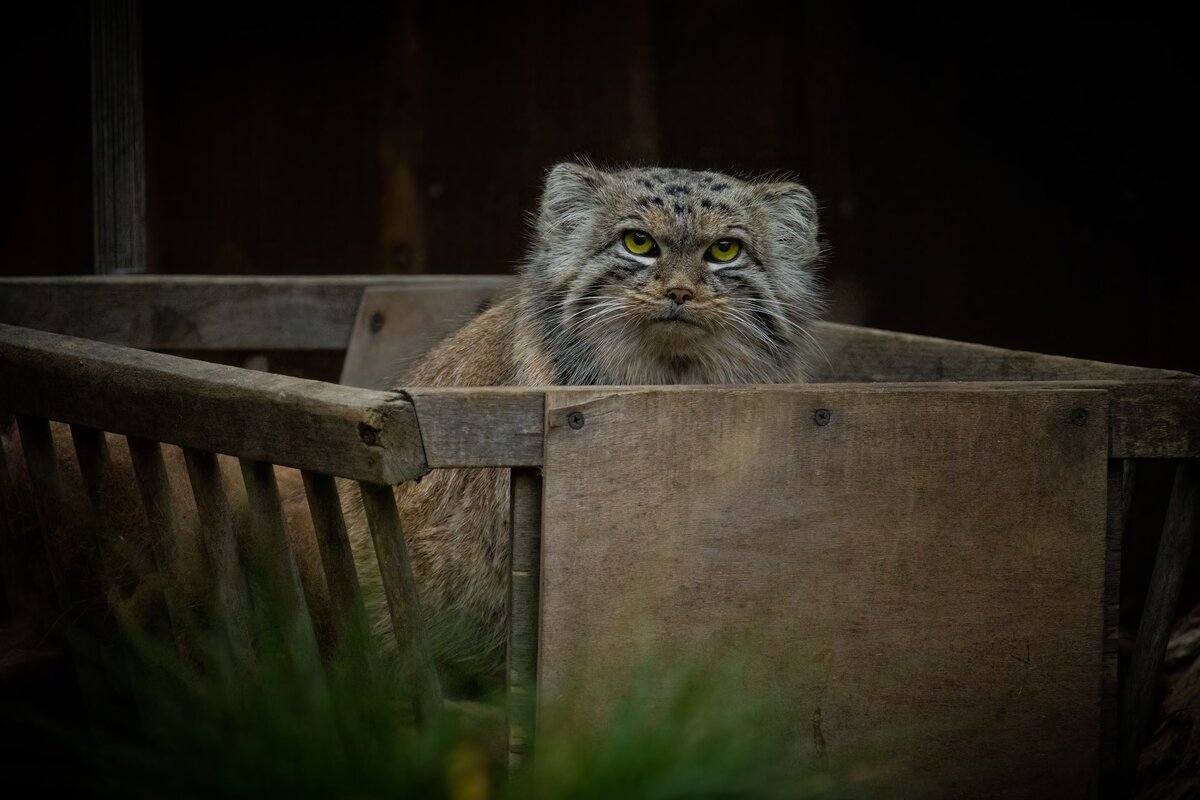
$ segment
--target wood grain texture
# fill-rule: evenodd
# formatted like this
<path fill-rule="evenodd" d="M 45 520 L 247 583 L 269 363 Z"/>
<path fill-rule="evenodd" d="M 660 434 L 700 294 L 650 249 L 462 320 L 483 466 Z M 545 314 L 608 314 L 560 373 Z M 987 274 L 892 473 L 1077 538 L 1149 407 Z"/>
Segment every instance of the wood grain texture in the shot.
<path fill-rule="evenodd" d="M 534 735 L 539 603 L 541 521 L 543 493 L 542 475 L 538 469 L 523 468 L 512 470 L 510 484 L 511 514 L 509 626 L 507 664 L 508 761 L 510 770 L 517 768 L 530 750 Z"/>
<path fill-rule="evenodd" d="M 584 659 L 590 672 L 625 676 L 640 646 L 649 644 L 669 660 L 696 654 L 716 662 L 733 650 L 750 657 L 758 686 L 786 687 L 796 727 L 798 760 L 824 749 L 831 760 L 864 752 L 892 777 L 887 784 L 903 795 L 1090 797 L 1097 787 L 1105 559 L 1106 397 L 1102 391 L 998 389 L 987 391 L 876 391 L 816 386 L 794 389 L 609 392 L 565 390 L 548 393 L 538 699 L 555 699 Z M 555 735 L 539 717 L 539 738 Z M 821 719 L 821 736 L 813 738 L 811 719 Z M 1085 424 L 1073 424 L 1080 408 L 1089 411 Z"/>
<path fill-rule="evenodd" d="M 396 484 L 426 472 L 413 409 L 399 394 L 369 391 L 197 361 L 0 324 L 0 407 L 47 418 L 189 447 L 348 477 Z"/>
<path fill-rule="evenodd" d="M 417 590 L 410 556 L 405 542 L 393 491 L 390 487 L 361 482 L 359 486 L 374 545 L 398 647 L 406 663 L 414 694 L 415 709 L 419 720 L 434 723 L 443 713 L 443 701 L 429 637 Z"/>
<path fill-rule="evenodd" d="M 430 468 L 490 466 L 537 466 L 542 464 L 544 399 L 544 389 L 497 387 L 464 389 L 435 387 L 406 389 L 416 411 L 426 462 Z"/>
<path fill-rule="evenodd" d="M 395 286 L 407 291 L 426 288 L 460 289 L 465 292 L 502 289 L 512 282 L 507 276 L 404 276 L 360 275 L 319 277 L 305 276 L 126 276 L 0 278 L 0 322 L 145 349 L 198 350 L 346 350 L 364 289 L 373 286 Z"/>
<path fill-rule="evenodd" d="M 348 347 L 339 384 L 372 389 L 385 389 L 395 386 L 398 378 L 433 346 L 454 332 L 485 308 L 494 302 L 502 287 L 493 282 L 480 282 L 476 284 L 448 285 L 427 284 L 403 288 L 367 288 L 363 294 Z"/>
<path fill-rule="evenodd" d="M 1155 719 L 1161 671 L 1172 626 L 1176 620 L 1176 607 L 1195 541 L 1200 535 L 1200 459 L 1182 459 L 1178 464 L 1150 584 L 1138 629 L 1137 637 L 1121 704 L 1121 737 L 1119 755 L 1121 782 L 1124 789 L 1131 792 L 1135 789 L 1139 757 L 1151 722 Z"/>
<path fill-rule="evenodd" d="M 87 603 L 84 588 L 68 568 L 69 554 L 77 548 L 62 535 L 67 531 L 63 488 L 49 425 L 46 420 L 17 413 L 16 417 L 34 506 L 43 543 L 45 562 L 48 566 L 59 610 L 71 616 L 78 614 L 81 606 Z"/>

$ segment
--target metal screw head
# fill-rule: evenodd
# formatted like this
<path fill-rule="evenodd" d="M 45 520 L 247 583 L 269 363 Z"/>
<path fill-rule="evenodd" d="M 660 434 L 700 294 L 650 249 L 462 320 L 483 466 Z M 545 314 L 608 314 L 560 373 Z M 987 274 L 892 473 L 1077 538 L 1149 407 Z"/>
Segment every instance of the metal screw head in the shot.
<path fill-rule="evenodd" d="M 826 426 L 831 422 L 832 416 L 832 412 L 827 409 L 818 409 L 814 412 L 813 417 L 814 423 L 818 426 Z"/>
<path fill-rule="evenodd" d="M 371 317 L 369 323 L 370 331 L 373 333 L 378 333 L 383 327 L 385 320 L 383 313 L 379 312 L 375 312 Z"/>
<path fill-rule="evenodd" d="M 1071 423 L 1077 426 L 1084 426 L 1087 422 L 1089 415 L 1088 411 L 1083 408 L 1075 408 L 1071 414 Z"/>
<path fill-rule="evenodd" d="M 572 411 L 567 414 L 567 422 L 570 427 L 577 430 L 582 428 L 585 423 L 584 415 L 578 411 Z"/>

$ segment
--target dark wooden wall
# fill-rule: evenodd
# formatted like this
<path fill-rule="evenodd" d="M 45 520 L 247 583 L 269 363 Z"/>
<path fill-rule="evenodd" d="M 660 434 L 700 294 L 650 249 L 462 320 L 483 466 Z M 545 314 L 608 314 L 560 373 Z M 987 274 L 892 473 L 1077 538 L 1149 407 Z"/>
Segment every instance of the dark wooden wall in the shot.
<path fill-rule="evenodd" d="M 879 326 L 1064 354 L 1200 371 L 1196 307 L 1200 286 L 1190 246 L 1192 191 L 1183 170 L 1197 133 L 1188 122 L 1195 60 L 1182 20 L 1139 12 L 1121 15 L 1008 8 L 929 9 L 891 4 L 654 2 L 512 3 L 476 7 L 434 2 L 304 6 L 144 3 L 150 268 L 177 273 L 506 272 L 518 262 L 544 170 L 558 159 L 584 154 L 600 162 L 655 162 L 747 172 L 784 170 L 807 180 L 823 202 L 834 317 Z M 4 80 L 11 110 L 3 134 L 5 274 L 88 272 L 91 262 L 86 4 L 16 10 L 4 35 Z"/>

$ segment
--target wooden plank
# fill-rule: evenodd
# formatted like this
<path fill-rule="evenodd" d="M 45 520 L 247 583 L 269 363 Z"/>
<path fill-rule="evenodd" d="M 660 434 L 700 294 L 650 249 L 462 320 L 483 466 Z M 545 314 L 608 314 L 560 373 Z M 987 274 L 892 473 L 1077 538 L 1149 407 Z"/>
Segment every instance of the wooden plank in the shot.
<path fill-rule="evenodd" d="M 415 693 L 414 702 L 418 719 L 424 722 L 435 722 L 442 714 L 443 704 L 439 682 L 433 659 L 429 635 L 417 592 L 411 561 L 404 538 L 392 488 L 361 482 L 359 486 L 378 561 L 384 589 L 399 650 L 405 660 Z"/>
<path fill-rule="evenodd" d="M 434 345 L 457 330 L 474 316 L 495 301 L 503 286 L 481 283 L 467 286 L 371 287 L 364 291 L 347 349 L 340 381 L 342 385 L 385 390 L 397 385 L 398 378 Z"/>
<path fill-rule="evenodd" d="M 151 549 L 156 571 L 160 579 L 165 603 L 173 634 L 181 651 L 188 655 L 196 646 L 193 615 L 184 594 L 178 567 L 179 522 L 172 498 L 170 482 L 159 443 L 135 437 L 127 437 L 133 471 L 147 519 Z"/>
<path fill-rule="evenodd" d="M 864 758 L 860 770 L 885 769 L 889 795 L 1091 797 L 1097 790 L 1105 555 L 1106 395 L 1096 390 L 914 391 L 815 386 L 785 389 L 643 390 L 629 393 L 556 389 L 547 395 L 538 700 L 557 701 L 580 669 L 622 685 L 647 644 L 665 664 L 696 655 L 708 663 L 736 654 L 749 659 L 748 684 L 783 691 L 801 769 L 818 759 Z M 538 716 L 539 740 L 565 733 L 544 727 L 551 718 Z M 603 718 L 603 697 L 587 696 L 601 705 L 576 720 Z"/>
<path fill-rule="evenodd" d="M 92 517 L 88 547 L 94 550 L 99 559 L 97 572 L 111 609 L 119 611 L 119 579 L 117 565 L 121 559 L 117 542 L 122 533 L 119 521 L 115 519 L 111 501 L 114 495 L 112 464 L 103 432 L 84 426 L 72 425 L 71 435 Z"/>
<path fill-rule="evenodd" d="M 145 349 L 196 350 L 346 350 L 364 288 L 381 285 L 415 289 L 460 289 L 467 293 L 489 288 L 497 291 L 511 284 L 511 276 L 221 276 L 105 276 L 0 278 L 0 322 Z"/>
<path fill-rule="evenodd" d="M 1120 460 L 1109 460 L 1107 485 L 1103 660 L 1100 704 L 1101 710 L 1101 787 L 1110 791 L 1116 788 L 1119 776 L 1117 757 L 1119 733 L 1119 681 L 1120 585 L 1123 538 L 1127 530 L 1138 463 L 1130 459 Z"/>
<path fill-rule="evenodd" d="M 1131 793 L 1136 787 L 1138 762 L 1148 729 L 1155 716 L 1161 670 L 1171 629 L 1176 619 L 1176 607 L 1195 540 L 1200 536 L 1200 459 L 1182 459 L 1178 464 L 1151 581 L 1139 625 L 1137 638 L 1122 699 L 1119 762 L 1123 789 Z"/>
<path fill-rule="evenodd" d="M 0 406 L 16 411 L 152 440 L 359 479 L 395 483 L 420 476 L 426 471 L 413 407 L 400 394 L 369 391 L 202 362 L 0 324 Z"/>
<path fill-rule="evenodd" d="M 411 388 L 405 391 L 415 407 L 427 463 L 430 468 L 458 466 L 539 466 L 542 462 L 544 389 L 501 387 L 470 389 L 433 387 L 429 388 Z"/>
<path fill-rule="evenodd" d="M 274 466 L 266 462 L 240 459 L 240 466 L 246 490 L 251 534 L 243 543 L 247 583 L 256 608 L 271 624 L 262 634 L 274 638 L 274 645 L 289 655 L 297 669 L 306 671 L 313 676 L 321 676 L 320 657 L 309 607 L 316 599 L 306 596 L 284 521 Z"/>
<path fill-rule="evenodd" d="M 353 555 L 335 483 L 330 476 L 304 471 L 302 477 L 328 591 L 331 609 L 330 622 L 335 646 L 340 654 L 368 669 L 372 669 L 372 658 L 369 643 L 370 630 L 362 597 Z"/>
<path fill-rule="evenodd" d="M 530 750 L 534 735 L 539 603 L 541 519 L 542 513 L 542 477 L 539 469 L 522 468 L 512 470 L 510 483 L 511 513 L 509 622 L 507 664 L 508 762 L 509 770 L 517 768 Z"/>
<path fill-rule="evenodd" d="M 811 381 L 841 383 L 864 382 L 1016 381 L 1109 380 L 1133 381 L 1191 377 L 1186 373 L 1113 364 L 988 346 L 829 322 L 818 322 L 811 327 L 824 352 L 824 357 L 817 357 Z"/>
<path fill-rule="evenodd" d="M 227 641 L 231 663 L 238 669 L 246 669 L 254 662 L 253 637 L 249 596 L 234 526 L 234 520 L 215 454 L 191 448 L 184 448 L 184 455 L 200 522 L 199 532 L 208 569 L 213 579 L 214 616 L 219 635 Z"/>
<path fill-rule="evenodd" d="M 1141 383 L 1116 384 L 1111 390 L 1110 418 L 1112 458 L 1200 458 L 1200 379 L 1189 378 Z"/>
<path fill-rule="evenodd" d="M 98 273 L 146 272 L 147 265 L 145 136 L 144 132 L 140 9 L 138 0 L 92 0 L 90 7 L 91 35 L 91 89 L 94 245 L 94 270 Z"/>
<path fill-rule="evenodd" d="M 64 536 L 66 529 L 63 513 L 65 506 L 63 489 L 49 425 L 46 420 L 18 413 L 17 418 L 22 450 L 24 454 L 34 506 L 43 543 L 45 561 L 48 565 L 59 609 L 69 615 L 76 615 L 87 602 L 81 584 L 74 579 L 66 563 L 66 556 L 74 548 Z"/>

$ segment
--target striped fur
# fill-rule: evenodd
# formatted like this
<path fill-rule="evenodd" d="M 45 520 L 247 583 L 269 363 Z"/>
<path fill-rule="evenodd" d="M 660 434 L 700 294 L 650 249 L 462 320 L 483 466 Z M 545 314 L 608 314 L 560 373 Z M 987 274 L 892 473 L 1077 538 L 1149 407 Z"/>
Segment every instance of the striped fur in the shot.
<path fill-rule="evenodd" d="M 812 193 L 798 183 L 742 180 L 715 173 L 662 169 L 599 170 L 588 165 L 560 164 L 549 173 L 526 265 L 516 291 L 440 345 L 397 385 L 410 386 L 781 383 L 802 381 L 816 345 L 806 327 L 822 310 L 814 272 L 819 253 L 816 206 Z M 418 483 L 397 488 L 396 495 L 413 558 L 421 595 L 443 665 L 457 663 L 468 672 L 500 674 L 505 651 L 508 539 L 508 475 L 504 470 L 439 470 Z M 385 598 L 369 545 L 369 534 L 355 492 L 343 493 L 369 610 L 380 636 L 391 639 Z M 703 259 L 704 252 L 717 238 L 736 237 L 744 245 L 740 258 L 718 270 Z M 650 232 L 661 248 L 657 259 L 636 258 L 621 246 L 622 233 L 632 229 Z M 693 299 L 679 307 L 665 296 L 670 287 L 687 288 Z"/>

